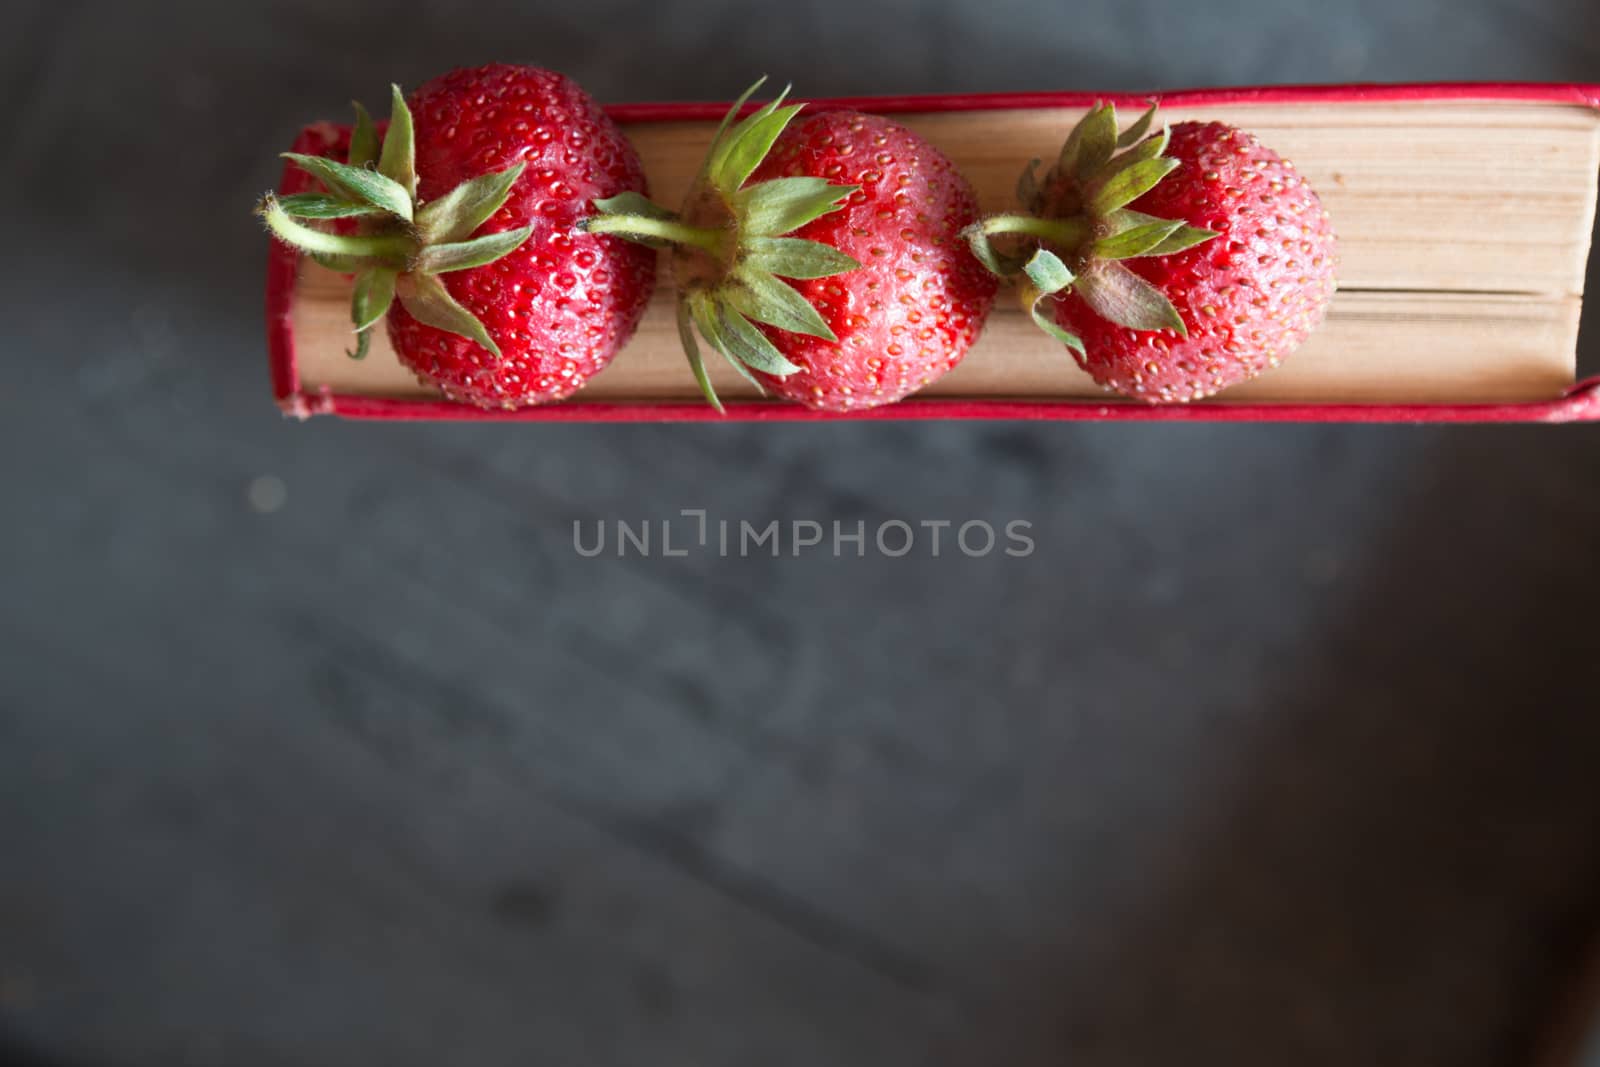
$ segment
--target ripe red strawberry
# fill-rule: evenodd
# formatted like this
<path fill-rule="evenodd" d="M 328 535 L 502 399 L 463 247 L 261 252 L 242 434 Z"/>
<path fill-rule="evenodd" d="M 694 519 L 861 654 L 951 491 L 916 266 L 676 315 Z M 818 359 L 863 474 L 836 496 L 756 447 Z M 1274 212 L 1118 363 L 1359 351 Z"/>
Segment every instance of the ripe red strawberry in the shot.
<path fill-rule="evenodd" d="M 582 232 L 574 226 L 593 199 L 645 191 L 639 158 L 614 124 L 576 84 L 559 74 L 530 67 L 496 65 L 452 72 L 421 87 L 408 104 L 395 89 L 393 119 L 380 153 L 372 123 L 359 109 L 348 166 L 315 157 L 290 157 L 327 186 L 328 194 L 264 199 L 260 211 L 277 237 L 358 278 L 352 307 L 360 357 L 365 353 L 368 330 L 387 315 L 390 336 L 400 361 L 453 400 L 511 408 L 566 398 L 608 363 L 638 325 L 654 284 L 655 258 L 646 248 Z M 357 234 L 324 231 L 297 220 L 357 219 Z"/>
<path fill-rule="evenodd" d="M 798 282 L 794 287 L 819 310 L 838 342 L 764 328 L 801 372 L 786 376 L 759 375 L 773 392 L 816 408 L 842 411 L 894 402 L 945 374 L 962 360 L 990 311 L 997 285 L 961 242 L 960 233 L 980 217 L 973 188 L 942 153 L 904 127 L 878 116 L 839 110 L 817 114 L 784 131 L 752 181 L 811 176 L 858 185 L 839 211 L 827 213 L 799 230 L 797 236 L 833 247 L 861 263 L 861 268 L 836 277 Z"/>
<path fill-rule="evenodd" d="M 1321 323 L 1335 288 L 1335 238 L 1320 199 L 1292 165 L 1244 131 L 1219 123 L 1183 123 L 1143 140 L 1155 109 L 1119 138 L 1114 111 L 1109 105 L 1094 110 L 1071 136 L 1059 163 L 1031 195 L 1034 215 L 993 218 L 969 233 L 976 251 L 1002 272 L 1016 268 L 988 248 L 987 237 L 1007 232 L 1027 234 L 1039 247 L 1025 269 L 1032 283 L 1023 292 L 1042 326 L 1069 345 L 1086 371 L 1106 388 L 1154 403 L 1198 400 L 1278 365 Z"/>
<path fill-rule="evenodd" d="M 960 363 L 985 320 L 997 286 L 960 240 L 961 231 L 978 219 L 976 195 L 946 157 L 910 131 L 884 118 L 850 111 L 823 112 L 790 126 L 800 106 L 781 107 L 782 98 L 730 128 L 732 111 L 680 216 L 639 200 L 599 202 L 588 229 L 671 245 L 680 294 L 680 330 L 693 371 L 710 403 L 721 408 L 702 365 L 694 330 L 756 384 L 814 409 L 849 412 L 891 403 L 930 383 Z"/>

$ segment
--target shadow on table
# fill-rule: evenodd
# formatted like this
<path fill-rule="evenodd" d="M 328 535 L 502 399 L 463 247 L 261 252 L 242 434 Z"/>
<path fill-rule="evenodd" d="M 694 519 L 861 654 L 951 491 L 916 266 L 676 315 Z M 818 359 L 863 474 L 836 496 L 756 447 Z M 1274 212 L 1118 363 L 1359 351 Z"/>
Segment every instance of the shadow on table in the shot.
<path fill-rule="evenodd" d="M 67 1061 L 48 1055 L 9 1031 L 0 1019 L 0 1064 L 4 1067 L 66 1067 Z"/>
<path fill-rule="evenodd" d="M 1577 427 L 1437 432 L 1414 493 L 1365 565 L 1333 582 L 1334 622 L 1269 687 L 1232 779 L 1182 812 L 1196 828 L 1130 912 L 1126 932 L 1105 937 L 1108 950 L 1004 979 L 1021 998 L 1067 988 L 1078 998 L 1061 1016 L 1064 1032 L 1026 1034 L 1017 1059 L 1043 1063 L 1067 1049 L 1100 1064 L 1173 1062 L 1526 1063 L 1600 916 L 1600 727 L 1592 669 L 1600 644 L 1592 613 L 1600 598 L 1600 573 L 1591 556 L 1600 539 L 1600 429 Z"/>

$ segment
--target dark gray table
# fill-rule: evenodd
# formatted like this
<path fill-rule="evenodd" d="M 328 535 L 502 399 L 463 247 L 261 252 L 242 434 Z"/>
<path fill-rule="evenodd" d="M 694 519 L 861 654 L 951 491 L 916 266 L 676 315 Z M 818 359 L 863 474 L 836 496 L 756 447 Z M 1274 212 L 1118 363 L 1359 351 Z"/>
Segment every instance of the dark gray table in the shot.
<path fill-rule="evenodd" d="M 566 68 L 605 100 L 730 96 L 763 69 L 813 94 L 1429 78 L 1600 79 L 1600 18 L 1591 4 L 1358 0 L 1332 6 L 1253 0 L 1217 10 L 1163 3 L 703 4 L 96 4 L 62 1 L 10 5 L 3 55 L 0 451 L 8 518 L 0 532 L 0 1025 L 15 1057 L 42 1064 L 425 1065 L 1489 1064 L 1513 1063 L 1532 1041 L 1600 902 L 1599 430 L 1040 426 L 492 427 L 287 424 L 270 407 L 260 333 L 261 236 L 247 210 L 277 172 L 272 155 L 301 123 L 458 63 L 521 58 Z M 578 559 L 572 521 L 663 519 L 692 506 L 736 519 L 1032 521 L 1038 550 L 1029 558 Z"/>

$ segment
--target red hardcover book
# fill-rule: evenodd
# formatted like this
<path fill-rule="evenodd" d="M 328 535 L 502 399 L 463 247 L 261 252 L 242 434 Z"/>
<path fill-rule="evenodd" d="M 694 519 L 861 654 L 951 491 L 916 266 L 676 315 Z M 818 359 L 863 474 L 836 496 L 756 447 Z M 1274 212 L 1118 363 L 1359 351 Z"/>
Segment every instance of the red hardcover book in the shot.
<path fill-rule="evenodd" d="M 902 403 L 845 416 L 755 397 L 735 376 L 716 379 L 729 411 L 721 416 L 704 404 L 683 361 L 664 286 L 634 339 L 607 370 L 569 401 L 507 413 L 444 401 L 403 371 L 379 330 L 368 360 L 348 361 L 348 282 L 274 242 L 267 277 L 268 342 L 274 392 L 285 413 L 381 419 L 620 421 L 899 419 L 1438 422 L 1559 422 L 1600 419 L 1600 378 L 1576 380 L 1577 329 L 1600 171 L 1600 85 L 1460 83 L 1219 89 L 1143 94 L 1043 93 L 816 100 L 813 108 L 848 107 L 895 116 L 945 151 L 974 183 L 986 213 L 1010 209 L 1016 175 L 1030 158 L 1050 156 L 1080 114 L 1100 99 L 1134 110 L 1159 99 L 1167 121 L 1216 117 L 1251 130 L 1296 163 L 1322 196 L 1341 240 L 1340 289 L 1326 323 L 1284 366 L 1205 403 L 1159 406 L 1108 398 L 1002 294 L 985 334 L 956 370 Z M 640 150 L 657 200 L 679 201 L 727 104 L 630 104 L 609 109 Z M 323 122 L 301 132 L 295 150 L 318 154 L 337 141 L 343 129 Z"/>

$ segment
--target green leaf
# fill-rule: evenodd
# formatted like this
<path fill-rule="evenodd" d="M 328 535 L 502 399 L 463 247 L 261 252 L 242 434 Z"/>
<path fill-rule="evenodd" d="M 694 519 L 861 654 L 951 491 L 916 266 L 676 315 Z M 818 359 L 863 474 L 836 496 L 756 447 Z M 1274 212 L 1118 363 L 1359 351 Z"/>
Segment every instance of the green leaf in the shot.
<path fill-rule="evenodd" d="M 715 188 L 730 196 L 739 189 L 761 163 L 780 134 L 805 105 L 778 106 L 790 90 L 786 89 L 778 99 L 745 119 L 728 133 L 724 144 L 719 147 L 708 170 L 708 179 Z"/>
<path fill-rule="evenodd" d="M 694 335 L 690 309 L 687 299 L 681 296 L 676 303 L 676 318 L 679 338 L 695 380 L 707 402 L 721 414 L 725 414 L 724 408 L 707 373 L 699 346 Z"/>
<path fill-rule="evenodd" d="M 411 195 L 400 185 L 386 176 L 363 168 L 338 163 L 321 157 L 285 152 L 285 157 L 324 183 L 330 191 L 346 199 L 361 201 L 378 207 L 408 222 L 413 219 L 413 203 Z"/>
<path fill-rule="evenodd" d="M 1048 309 L 1055 306 L 1054 298 L 1073 284 L 1075 277 L 1062 261 L 1050 251 L 1041 249 L 1034 254 L 1023 268 L 1030 282 L 1022 288 L 1023 301 L 1036 325 L 1050 336 L 1086 357 L 1086 352 L 1080 338 L 1058 325 Z"/>
<path fill-rule="evenodd" d="M 718 157 L 727 130 L 751 97 L 768 81 L 767 75 L 763 75 L 743 93 L 724 115 L 712 140 L 711 146 L 701 172 L 702 178 L 713 160 Z"/>
<path fill-rule="evenodd" d="M 708 293 L 703 290 L 690 290 L 685 298 L 692 318 L 701 334 L 712 347 L 727 354 L 719 320 L 713 303 Z"/>
<path fill-rule="evenodd" d="M 1142 255 L 1159 256 L 1174 254 L 1194 247 L 1219 235 L 1217 231 L 1187 225 L 1178 220 L 1168 220 L 1124 208 L 1112 213 L 1107 219 L 1113 235 L 1150 225 L 1176 224 L 1170 235 Z"/>
<path fill-rule="evenodd" d="M 1110 233 L 1119 233 L 1145 225 L 1175 221 L 1161 218 L 1127 208 L 1123 208 L 1109 214 L 1104 220 L 1111 226 Z"/>
<path fill-rule="evenodd" d="M 753 387 L 761 397 L 766 398 L 769 394 L 766 387 L 742 361 L 726 352 L 723 352 L 726 361 L 744 381 Z"/>
<path fill-rule="evenodd" d="M 1092 257 L 1109 260 L 1118 260 L 1147 255 L 1182 226 L 1182 222 L 1158 220 L 1152 223 L 1134 227 L 1096 241 L 1089 252 Z"/>
<path fill-rule="evenodd" d="M 1100 103 L 1073 129 L 1061 153 L 1059 164 L 1063 172 L 1075 174 L 1080 181 L 1086 181 L 1109 162 L 1115 150 L 1118 137 L 1117 124 L 1114 106 Z"/>
<path fill-rule="evenodd" d="M 1125 149 L 1137 143 L 1146 136 L 1152 125 L 1158 110 L 1158 105 L 1153 101 L 1148 110 L 1131 126 L 1118 137 L 1116 144 L 1117 149 Z"/>
<path fill-rule="evenodd" d="M 821 216 L 841 208 L 843 200 L 856 191 L 860 186 L 832 185 L 822 178 L 808 177 L 792 177 L 770 180 L 741 190 L 731 196 L 732 203 L 741 220 L 741 232 L 755 236 L 776 236 L 789 233 Z"/>
<path fill-rule="evenodd" d="M 1030 161 L 1019 177 L 1016 188 L 1016 199 L 1026 208 L 1031 208 L 1039 194 L 1040 186 L 1037 171 L 1043 160 L 1036 158 Z"/>
<path fill-rule="evenodd" d="M 1102 261 L 1079 276 L 1074 290 L 1098 316 L 1129 329 L 1150 331 L 1170 329 L 1182 336 L 1187 336 L 1185 324 L 1176 309 L 1161 291 L 1119 263 Z"/>
<path fill-rule="evenodd" d="M 1106 220 L 1112 227 L 1111 234 L 1118 234 L 1147 225 L 1176 223 L 1176 227 L 1169 236 L 1144 254 L 1151 256 L 1169 255 L 1186 250 L 1213 238 L 1219 234 L 1215 231 L 1186 225 L 1179 220 L 1168 220 L 1124 208 L 1112 213 Z"/>
<path fill-rule="evenodd" d="M 1162 156 L 1170 145 L 1171 131 L 1170 127 L 1163 126 L 1159 131 L 1139 143 L 1134 149 L 1145 152 L 1144 158 L 1156 158 Z"/>
<path fill-rule="evenodd" d="M 726 338 L 722 321 L 715 304 L 709 294 L 703 291 L 694 291 L 688 297 L 690 313 L 701 334 L 724 358 L 742 378 L 754 386 L 762 396 L 766 395 L 765 390 L 759 381 L 736 355 L 733 348 Z"/>
<path fill-rule="evenodd" d="M 480 320 L 455 300 L 437 277 L 413 272 L 400 277 L 397 287 L 398 298 L 407 311 L 420 322 L 475 342 L 498 357 L 502 354 Z"/>
<path fill-rule="evenodd" d="M 740 313 L 725 304 L 718 304 L 717 311 L 724 340 L 735 357 L 741 362 L 755 369 L 781 378 L 799 372 L 800 368 L 786 359 L 769 338 Z"/>
<path fill-rule="evenodd" d="M 1102 187 L 1118 174 L 1135 165 L 1150 160 L 1159 158 L 1165 151 L 1170 139 L 1170 130 L 1164 127 L 1160 132 L 1140 142 L 1132 148 L 1116 157 L 1097 174 L 1090 188 L 1090 192 Z"/>
<path fill-rule="evenodd" d="M 1181 163 L 1175 159 L 1160 158 L 1141 161 L 1118 172 L 1091 195 L 1087 208 L 1092 215 L 1103 216 L 1134 201 L 1154 187 Z"/>
<path fill-rule="evenodd" d="M 1174 254 L 1197 246 L 1220 235 L 1217 231 L 1180 224 L 1166 239 L 1144 254 L 1152 256 L 1161 256 Z"/>
<path fill-rule="evenodd" d="M 1054 295 L 1071 286 L 1075 280 L 1075 276 L 1060 258 L 1048 250 L 1040 249 L 1028 261 L 1023 269 L 1033 286 L 1039 290 L 1042 295 Z"/>
<path fill-rule="evenodd" d="M 786 85 L 776 98 L 752 110 L 750 114 L 741 119 L 737 116 L 756 89 L 767 81 L 764 74 L 735 104 L 725 116 L 717 138 L 713 141 L 713 147 L 724 153 L 755 124 L 778 110 L 792 89 L 792 85 Z M 713 164 L 718 161 L 715 151 L 712 155 Z"/>
<path fill-rule="evenodd" d="M 292 217 L 306 219 L 337 219 L 388 214 L 384 210 L 369 204 L 341 199 L 327 194 L 307 193 L 282 197 L 279 202 L 283 210 Z"/>
<path fill-rule="evenodd" d="M 369 350 L 371 328 L 385 316 L 394 301 L 397 272 L 391 269 L 375 268 L 363 272 L 357 277 L 352 296 L 352 318 L 357 336 L 357 345 L 355 351 L 345 353 L 353 360 L 364 359 Z"/>
<path fill-rule="evenodd" d="M 1161 157 L 1170 143 L 1170 129 L 1164 127 L 1155 134 L 1142 140 L 1115 158 L 1109 166 L 1103 170 L 1101 176 L 1102 180 L 1136 163 Z"/>
<path fill-rule="evenodd" d="M 815 307 L 791 286 L 768 273 L 753 270 L 746 264 L 734 273 L 735 285 L 723 288 L 721 292 L 728 305 L 750 319 L 792 332 L 836 342 L 837 338 Z"/>
<path fill-rule="evenodd" d="M 390 308 L 394 299 L 398 272 L 392 269 L 374 268 L 363 272 L 357 277 L 353 291 L 352 304 L 352 321 L 357 332 L 365 331 L 383 318 Z"/>
<path fill-rule="evenodd" d="M 518 164 L 510 168 L 461 183 L 444 196 L 423 206 L 417 214 L 417 225 L 425 241 L 432 243 L 447 243 L 465 240 L 498 211 L 509 198 L 513 187 L 525 170 L 525 164 Z"/>
<path fill-rule="evenodd" d="M 1087 351 L 1081 339 L 1075 334 L 1060 326 L 1049 313 L 1049 309 L 1054 306 L 1054 300 L 1048 294 L 1041 294 L 1029 304 L 1030 317 L 1039 328 L 1083 357 L 1087 359 Z"/>
<path fill-rule="evenodd" d="M 377 171 L 397 183 L 414 201 L 417 187 L 415 164 L 415 140 L 412 114 L 398 85 L 392 85 L 391 117 Z"/>
<path fill-rule="evenodd" d="M 425 246 L 417 259 L 417 269 L 428 274 L 437 274 L 469 269 L 495 262 L 524 244 L 533 233 L 532 225 L 515 230 L 491 234 L 464 242 Z"/>
<path fill-rule="evenodd" d="M 348 164 L 366 169 L 377 164 L 380 149 L 378 137 L 374 122 L 364 106 L 358 101 L 352 101 L 356 114 L 356 120 L 352 134 L 348 156 Z"/>
<path fill-rule="evenodd" d="M 763 271 L 782 278 L 805 280 L 833 276 L 858 269 L 861 265 L 857 260 L 823 243 L 795 238 L 752 237 L 743 242 L 743 263 L 751 269 Z"/>
<path fill-rule="evenodd" d="M 1002 255 L 994 245 L 991 235 L 981 222 L 973 225 L 962 231 L 960 236 L 966 239 L 975 258 L 991 273 L 1000 278 L 1014 277 L 1022 268 L 1023 263 L 1022 258 Z"/>
<path fill-rule="evenodd" d="M 731 137 L 725 166 L 722 171 L 722 184 L 717 187 L 729 195 L 741 188 L 769 153 L 776 140 L 793 120 L 803 109 L 803 105 L 792 105 L 778 109 L 755 124 L 741 136 Z"/>

